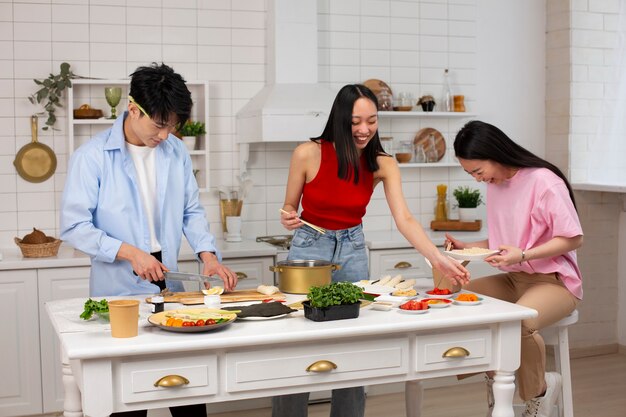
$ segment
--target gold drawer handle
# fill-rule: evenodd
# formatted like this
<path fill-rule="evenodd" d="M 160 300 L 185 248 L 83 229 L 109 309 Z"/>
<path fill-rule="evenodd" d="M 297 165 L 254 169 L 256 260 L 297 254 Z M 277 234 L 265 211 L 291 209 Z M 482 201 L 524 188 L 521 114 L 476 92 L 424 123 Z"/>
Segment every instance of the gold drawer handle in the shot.
<path fill-rule="evenodd" d="M 238 279 L 238 280 L 242 280 L 248 278 L 247 274 L 246 274 L 243 272 L 235 272 Z"/>
<path fill-rule="evenodd" d="M 161 378 L 154 383 L 155 388 L 156 387 L 171 388 L 189 384 L 189 380 L 183 376 L 177 375 L 168 375 Z"/>
<path fill-rule="evenodd" d="M 306 370 L 308 372 L 329 372 L 335 369 L 337 369 L 337 365 L 330 361 L 325 360 L 321 360 L 315 362 L 307 367 Z"/>
<path fill-rule="evenodd" d="M 412 264 L 408 262 L 404 261 L 400 261 L 402 262 L 398 262 L 394 267 L 394 269 L 407 269 L 412 267 Z"/>
<path fill-rule="evenodd" d="M 462 347 L 454 347 L 445 351 L 442 356 L 444 358 L 461 358 L 470 356 L 470 352 L 466 349 Z"/>

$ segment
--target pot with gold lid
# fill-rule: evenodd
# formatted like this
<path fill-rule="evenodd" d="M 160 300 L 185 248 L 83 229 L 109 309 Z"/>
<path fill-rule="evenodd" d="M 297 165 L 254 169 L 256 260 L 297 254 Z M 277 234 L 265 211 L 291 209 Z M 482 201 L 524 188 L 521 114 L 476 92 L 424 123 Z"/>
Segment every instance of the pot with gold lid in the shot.
<path fill-rule="evenodd" d="M 278 274 L 278 286 L 281 292 L 296 294 L 307 294 L 310 287 L 330 284 L 332 280 L 332 272 L 341 269 L 341 266 L 327 261 L 319 260 L 288 260 L 279 262 L 274 266 L 270 266 L 269 269 Z"/>

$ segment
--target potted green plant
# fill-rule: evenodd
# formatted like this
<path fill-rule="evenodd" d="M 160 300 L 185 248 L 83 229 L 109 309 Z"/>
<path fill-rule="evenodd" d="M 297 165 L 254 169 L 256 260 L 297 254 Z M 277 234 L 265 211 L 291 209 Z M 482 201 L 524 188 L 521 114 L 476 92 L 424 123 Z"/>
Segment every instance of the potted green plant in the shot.
<path fill-rule="evenodd" d="M 197 137 L 206 134 L 206 130 L 205 123 L 198 121 L 187 120 L 181 127 L 178 132 L 182 139 L 185 144 L 189 150 L 193 150 L 197 148 Z"/>
<path fill-rule="evenodd" d="M 477 216 L 477 206 L 484 203 L 483 202 L 480 192 L 480 190 L 471 188 L 467 186 L 463 187 L 459 186 L 453 192 L 453 194 L 456 199 L 459 210 L 459 221 L 468 221 L 472 222 L 476 220 Z"/>
<path fill-rule="evenodd" d="M 75 78 L 83 78 L 76 75 L 71 71 L 70 66 L 66 61 L 60 64 L 60 74 L 50 74 L 48 78 L 41 80 L 34 79 L 34 82 L 41 88 L 28 98 L 34 104 L 39 104 L 43 103 L 44 109 L 48 117 L 42 130 L 54 129 L 56 118 L 55 112 L 57 107 L 63 107 L 60 101 L 64 90 L 72 87 L 71 80 Z"/>
<path fill-rule="evenodd" d="M 359 317 L 360 301 L 363 297 L 363 292 L 361 288 L 349 282 L 334 282 L 327 285 L 315 287 L 310 287 L 307 298 L 309 299 L 303 302 L 305 318 L 315 321 L 325 321 L 354 318 Z"/>

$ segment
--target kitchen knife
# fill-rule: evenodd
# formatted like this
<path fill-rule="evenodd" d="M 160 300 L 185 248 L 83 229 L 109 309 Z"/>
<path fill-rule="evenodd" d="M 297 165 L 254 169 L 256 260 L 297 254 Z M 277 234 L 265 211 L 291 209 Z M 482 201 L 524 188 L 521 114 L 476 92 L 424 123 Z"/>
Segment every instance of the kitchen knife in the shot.
<path fill-rule="evenodd" d="M 218 277 L 209 276 L 193 273 L 167 271 L 163 273 L 167 280 L 180 281 L 190 281 L 203 283 L 212 281 L 217 280 L 221 282 L 221 279 Z"/>

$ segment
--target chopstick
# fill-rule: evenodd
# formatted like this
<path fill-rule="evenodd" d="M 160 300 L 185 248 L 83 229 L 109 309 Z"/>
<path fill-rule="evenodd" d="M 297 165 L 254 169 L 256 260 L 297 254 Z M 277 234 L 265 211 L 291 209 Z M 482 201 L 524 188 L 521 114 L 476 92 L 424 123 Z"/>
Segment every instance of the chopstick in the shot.
<path fill-rule="evenodd" d="M 320 227 L 299 218 L 300 221 L 304 224 L 312 228 L 321 234 L 325 234 L 326 232 L 326 230 Z M 281 208 L 282 209 L 279 209 L 281 213 L 287 214 L 291 214 L 290 213 L 286 211 Z"/>

